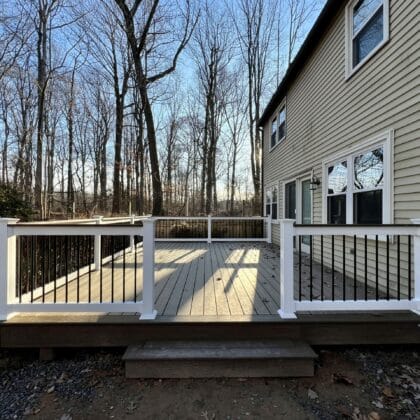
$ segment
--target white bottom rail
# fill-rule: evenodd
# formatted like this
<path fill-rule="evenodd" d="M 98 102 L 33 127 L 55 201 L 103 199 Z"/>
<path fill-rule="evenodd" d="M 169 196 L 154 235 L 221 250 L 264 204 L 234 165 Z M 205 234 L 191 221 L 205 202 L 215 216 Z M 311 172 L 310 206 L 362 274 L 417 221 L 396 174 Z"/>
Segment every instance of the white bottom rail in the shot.
<path fill-rule="evenodd" d="M 0 315 L 0 320 L 4 320 L 9 319 L 18 313 L 117 313 L 124 312 L 141 313 L 139 320 L 152 320 L 156 318 L 157 312 L 155 309 L 150 313 L 145 312 L 144 304 L 141 300 L 140 302 L 125 302 L 103 303 L 29 303 L 25 303 L 7 304 L 7 315 Z"/>
<path fill-rule="evenodd" d="M 297 319 L 296 312 L 337 312 L 383 311 L 411 311 L 420 315 L 420 301 L 416 300 L 400 299 L 402 300 L 392 300 L 381 299 L 377 300 L 357 301 L 343 300 L 303 301 L 294 301 L 294 310 L 284 311 L 281 308 L 278 313 L 282 319 Z"/>

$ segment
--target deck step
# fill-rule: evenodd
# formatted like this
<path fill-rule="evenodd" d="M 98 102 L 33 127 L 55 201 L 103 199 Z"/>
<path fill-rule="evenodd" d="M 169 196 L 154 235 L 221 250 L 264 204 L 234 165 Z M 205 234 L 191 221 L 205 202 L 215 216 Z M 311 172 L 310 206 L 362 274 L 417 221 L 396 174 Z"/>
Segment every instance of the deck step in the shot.
<path fill-rule="evenodd" d="M 305 377 L 314 375 L 314 360 L 317 356 L 310 346 L 306 342 L 295 340 L 267 340 L 262 341 L 149 341 L 142 345 L 129 346 L 124 355 L 126 378 L 199 378 L 222 377 Z"/>

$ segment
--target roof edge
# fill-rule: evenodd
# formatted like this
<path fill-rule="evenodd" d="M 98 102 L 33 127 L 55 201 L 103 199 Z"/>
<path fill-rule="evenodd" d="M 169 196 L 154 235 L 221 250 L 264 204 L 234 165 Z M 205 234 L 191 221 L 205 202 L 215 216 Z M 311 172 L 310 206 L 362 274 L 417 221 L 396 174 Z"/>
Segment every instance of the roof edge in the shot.
<path fill-rule="evenodd" d="M 327 31 L 329 25 L 339 12 L 346 2 L 341 0 L 328 0 L 324 6 L 314 24 L 306 37 L 294 59 L 288 67 L 286 72 L 282 80 L 265 108 L 263 113 L 258 122 L 258 126 L 261 127 L 266 123 L 281 101 L 286 95 L 287 91 L 291 84 L 296 78 L 314 52 L 316 48 Z"/>

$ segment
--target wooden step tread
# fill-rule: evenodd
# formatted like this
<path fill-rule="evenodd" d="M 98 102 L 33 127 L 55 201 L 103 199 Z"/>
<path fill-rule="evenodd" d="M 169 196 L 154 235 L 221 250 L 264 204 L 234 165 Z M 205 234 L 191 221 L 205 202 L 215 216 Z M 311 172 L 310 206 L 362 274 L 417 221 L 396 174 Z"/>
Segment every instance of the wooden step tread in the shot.
<path fill-rule="evenodd" d="M 311 359 L 317 358 L 316 354 L 308 344 L 302 341 L 296 340 L 266 340 L 262 341 L 150 341 L 138 346 L 129 346 L 126 351 L 123 357 L 124 361 L 147 360 L 203 360 L 226 359 Z"/>

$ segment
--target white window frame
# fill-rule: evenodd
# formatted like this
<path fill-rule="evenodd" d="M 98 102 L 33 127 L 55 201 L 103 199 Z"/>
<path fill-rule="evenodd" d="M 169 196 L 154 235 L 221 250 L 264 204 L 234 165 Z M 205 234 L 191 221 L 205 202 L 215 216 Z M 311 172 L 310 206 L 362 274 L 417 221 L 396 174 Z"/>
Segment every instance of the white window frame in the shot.
<path fill-rule="evenodd" d="M 277 109 L 275 115 L 270 121 L 271 121 L 270 128 L 270 152 L 276 148 L 277 146 L 285 141 L 287 134 L 287 114 L 286 99 L 284 99 L 281 103 L 279 107 Z M 280 121 L 279 117 L 280 113 L 284 108 L 285 118 L 285 120 L 284 125 L 285 123 L 284 136 L 281 138 L 279 138 L 279 121 Z M 274 146 L 272 146 L 271 142 L 272 124 L 276 119 L 276 142 Z"/>
<path fill-rule="evenodd" d="M 273 221 L 280 219 L 279 210 L 279 194 L 280 190 L 278 181 L 270 184 L 265 187 L 264 202 L 264 217 L 268 217 L 266 210 L 267 204 L 267 195 L 269 195 L 270 199 L 270 217 L 271 217 Z M 277 188 L 277 203 L 276 201 L 277 207 L 277 215 L 276 219 L 273 219 L 273 207 L 272 209 L 273 201 L 273 196 L 272 192 L 273 188 Z"/>
<path fill-rule="evenodd" d="M 393 220 L 393 130 L 389 130 L 369 139 L 346 151 L 331 157 L 322 162 L 323 173 L 322 180 L 322 220 L 324 224 L 328 224 L 328 208 L 327 204 L 328 190 L 328 167 L 341 161 L 347 161 L 348 176 L 347 180 L 346 199 L 346 224 L 354 224 L 353 219 L 353 196 L 355 192 L 353 184 L 354 158 L 363 153 L 382 147 L 384 154 L 384 176 L 383 183 L 382 224 L 391 224 Z"/>
<path fill-rule="evenodd" d="M 383 14 L 383 40 L 362 60 L 355 66 L 353 66 L 353 12 L 355 7 L 359 0 L 352 0 L 346 5 L 345 16 L 345 53 L 346 57 L 345 62 L 345 67 L 346 79 L 350 78 L 357 71 L 374 55 L 389 41 L 389 0 L 382 0 Z"/>

